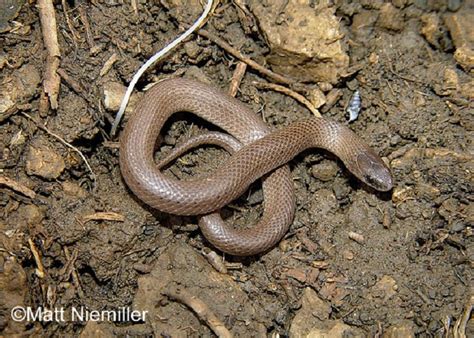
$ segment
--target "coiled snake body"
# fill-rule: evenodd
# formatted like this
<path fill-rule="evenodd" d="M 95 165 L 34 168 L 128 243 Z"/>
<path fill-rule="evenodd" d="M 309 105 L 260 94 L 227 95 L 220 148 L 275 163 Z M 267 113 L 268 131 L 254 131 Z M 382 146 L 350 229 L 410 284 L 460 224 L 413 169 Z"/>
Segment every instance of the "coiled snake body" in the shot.
<path fill-rule="evenodd" d="M 325 118 L 313 118 L 292 124 L 279 130 L 271 132 L 261 119 L 237 100 L 207 85 L 187 79 L 171 79 L 160 82 L 148 91 L 127 124 L 121 137 L 120 152 L 120 165 L 123 177 L 130 188 L 142 201 L 159 210 L 176 215 L 208 215 L 200 220 L 200 226 L 206 238 L 220 250 L 235 255 L 253 255 L 267 250 L 280 240 L 293 220 L 295 205 L 294 189 L 287 162 L 303 150 L 314 147 L 323 148 L 335 154 L 356 177 L 377 190 L 386 191 L 392 189 L 392 178 L 389 170 L 377 154 L 349 129 L 338 123 Z M 153 159 L 156 142 L 163 125 L 172 114 L 181 111 L 191 112 L 216 125 L 231 135 L 241 143 L 242 147 L 231 156 L 214 172 L 204 177 L 190 180 L 176 180 L 162 174 Z M 264 212 L 259 224 L 250 229 L 238 230 L 224 223 L 216 211 L 241 195 L 253 182 L 273 170 L 263 181 L 264 201 Z M 221 145 L 230 147 L 230 141 L 223 140 Z M 233 146 L 234 151 L 241 146 Z M 215 140 L 211 143 L 221 144 Z"/>

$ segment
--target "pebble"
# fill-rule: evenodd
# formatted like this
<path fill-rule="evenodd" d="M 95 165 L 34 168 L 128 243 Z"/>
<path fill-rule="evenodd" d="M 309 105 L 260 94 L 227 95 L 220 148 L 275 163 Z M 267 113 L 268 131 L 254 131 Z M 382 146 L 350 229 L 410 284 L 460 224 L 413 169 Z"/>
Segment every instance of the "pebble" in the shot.
<path fill-rule="evenodd" d="M 65 164 L 64 160 L 60 154 L 51 149 L 44 146 L 35 147 L 30 145 L 27 156 L 26 163 L 26 170 L 28 175 L 34 175 L 39 176 L 46 179 L 55 179 L 59 177 L 65 168 Z"/>
<path fill-rule="evenodd" d="M 409 322 L 403 322 L 392 326 L 387 329 L 382 336 L 382 338 L 414 338 L 415 336 L 413 329 L 413 323 Z"/>
<path fill-rule="evenodd" d="M 338 169 L 338 168 L 337 164 L 333 161 L 324 161 L 322 162 L 314 165 L 311 169 L 311 175 L 316 178 L 324 182 L 330 181 L 336 176 Z"/>
<path fill-rule="evenodd" d="M 400 31 L 404 26 L 403 14 L 400 10 L 395 7 L 390 3 L 385 3 L 381 8 L 379 17 L 377 22 L 380 27 L 395 31 Z"/>

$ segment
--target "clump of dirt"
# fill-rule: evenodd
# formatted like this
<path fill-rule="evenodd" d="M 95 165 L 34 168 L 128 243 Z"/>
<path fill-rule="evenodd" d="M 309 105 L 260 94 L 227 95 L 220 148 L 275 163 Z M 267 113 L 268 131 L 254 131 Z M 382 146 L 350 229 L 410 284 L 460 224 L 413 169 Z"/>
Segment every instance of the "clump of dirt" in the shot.
<path fill-rule="evenodd" d="M 199 0 L 158 2 L 62 2 L 55 5 L 61 60 L 61 83 L 58 110 L 44 110 L 43 80 L 46 58 L 37 6 L 13 1 L 12 11 L 1 16 L 0 84 L 0 206 L 0 331 L 4 334 L 40 334 L 210 336 L 220 324 L 237 336 L 293 335 L 370 336 L 398 337 L 473 334 L 472 309 L 473 220 L 473 76 L 472 5 L 455 1 L 357 1 L 332 4 L 309 2 L 265 2 L 221 1 L 204 28 L 255 61 L 299 82 L 290 88 L 310 97 L 317 91 L 322 115 L 347 124 L 346 108 L 355 90 L 362 95 L 362 110 L 356 121 L 348 125 L 390 163 L 396 184 L 390 193 L 379 193 L 362 186 L 331 154 L 307 150 L 290 162 L 297 198 L 297 210 L 291 229 L 279 245 L 263 255 L 244 258 L 217 255 L 206 261 L 210 244 L 201 236 L 196 218 L 167 215 L 142 204 L 124 185 L 118 165 L 118 143 L 108 135 L 122 90 L 142 63 L 173 39 L 198 16 L 202 9 Z M 174 75 L 195 78 L 226 90 L 238 59 L 203 36 L 193 35 L 140 80 L 137 91 L 145 90 L 148 84 Z M 253 82 L 270 80 L 249 67 L 236 95 L 275 129 L 313 115 L 302 105 L 283 93 L 258 89 Z M 212 171 L 229 155 L 220 149 L 208 147 L 187 153 L 166 170 L 167 175 L 184 179 Z M 254 183 L 246 194 L 221 211 L 235 226 L 246 227 L 256 223 L 263 210 L 260 182 Z M 178 114 L 167 124 L 158 153 L 165 153 L 185 139 L 213 126 L 189 114 Z M 144 317 L 109 320 L 74 320 L 72 312 L 82 307 L 92 311 L 148 311 Z M 64 310 L 65 318 L 18 320 L 14 308 Z M 184 299 L 180 301 L 166 294 L 177 288 L 203 302 L 205 311 L 198 315 Z M 322 14 L 332 32 L 311 34 Z M 305 50 L 305 39 L 311 39 L 311 51 Z M 94 174 L 89 170 L 80 154 L 86 158 Z"/>

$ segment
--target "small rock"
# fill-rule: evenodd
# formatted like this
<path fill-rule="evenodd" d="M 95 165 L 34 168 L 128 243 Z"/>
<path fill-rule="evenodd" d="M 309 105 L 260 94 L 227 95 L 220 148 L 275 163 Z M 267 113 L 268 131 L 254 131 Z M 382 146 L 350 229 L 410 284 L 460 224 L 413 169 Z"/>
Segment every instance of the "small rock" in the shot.
<path fill-rule="evenodd" d="M 397 294 L 398 286 L 395 280 L 390 276 L 385 275 L 371 288 L 370 292 L 382 296 L 385 302 L 386 301 L 393 297 L 393 296 Z"/>
<path fill-rule="evenodd" d="M 0 1 L 0 33 L 8 32 L 11 28 L 9 22 L 17 17 L 21 8 L 23 4 L 22 0 L 13 0 L 8 1 Z"/>
<path fill-rule="evenodd" d="M 449 10 L 453 12 L 457 11 L 461 6 L 462 2 L 461 0 L 448 0 L 448 4 L 447 5 Z"/>
<path fill-rule="evenodd" d="M 290 336 L 301 337 L 307 337 L 310 330 L 319 324 L 320 325 L 328 320 L 331 313 L 331 308 L 329 304 L 321 299 L 314 290 L 308 287 L 304 291 L 301 300 L 301 307 L 297 312 L 291 324 L 290 331 Z"/>
<path fill-rule="evenodd" d="M 323 82 L 318 82 L 318 85 L 321 90 L 325 93 L 326 93 L 332 90 L 333 89 L 333 85 L 332 84 L 328 82 L 322 81 Z"/>
<path fill-rule="evenodd" d="M 335 338 L 346 338 L 344 337 L 360 338 L 365 337 L 364 333 L 360 329 L 344 324 L 343 320 L 339 320 L 331 327 L 326 329 L 314 328 L 311 330 L 307 336 L 309 338 L 324 338 L 328 337 Z"/>
<path fill-rule="evenodd" d="M 418 197 L 425 198 L 428 200 L 432 201 L 438 197 L 440 196 L 440 190 L 437 188 L 429 184 L 423 183 L 421 183 L 416 185 L 416 194 Z"/>
<path fill-rule="evenodd" d="M 435 47 L 439 47 L 439 42 L 441 32 L 440 25 L 440 21 L 439 16 L 435 13 L 431 13 L 422 15 L 421 20 L 423 25 L 421 29 L 421 32 L 428 42 Z"/>
<path fill-rule="evenodd" d="M 51 149 L 47 148 L 43 146 L 39 147 L 30 146 L 29 149 L 26 162 L 26 170 L 28 175 L 36 175 L 48 179 L 54 179 L 58 178 L 65 168 L 65 163 L 63 158 L 57 153 Z"/>
<path fill-rule="evenodd" d="M 467 46 L 463 46 L 461 47 L 456 49 L 455 54 L 454 52 L 454 57 L 457 63 L 461 65 L 465 70 L 470 71 L 474 68 L 474 50 L 471 48 Z"/>
<path fill-rule="evenodd" d="M 445 23 L 449 31 L 456 49 L 454 56 L 456 60 L 465 70 L 470 71 L 474 68 L 474 36 L 472 28 L 472 22 L 474 22 L 474 10 L 470 9 L 466 9 L 454 14 L 446 15 L 445 19 Z"/>
<path fill-rule="evenodd" d="M 22 266 L 15 257 L 4 257 L 0 256 L 0 298 L 2 302 L 2 313 L 8 313 L 15 307 L 25 307 L 28 301 L 28 278 Z M 23 322 L 18 320 L 6 319 L 6 315 L 2 315 L 1 328 L 2 332 L 2 336 L 9 337 L 18 336 L 24 336 L 31 333 Z"/>
<path fill-rule="evenodd" d="M 402 202 L 406 201 L 404 200 L 412 199 L 414 194 L 413 192 L 413 188 L 409 187 L 395 187 L 392 193 L 392 202 L 396 204 Z"/>
<path fill-rule="evenodd" d="M 23 130 L 20 130 L 11 138 L 10 143 L 10 147 L 14 147 L 25 144 L 26 138 L 23 133 Z"/>
<path fill-rule="evenodd" d="M 349 194 L 351 190 L 351 188 L 341 180 L 336 180 L 333 185 L 332 188 L 337 200 L 341 200 L 347 197 Z"/>
<path fill-rule="evenodd" d="M 474 10 L 464 10 L 457 13 L 453 14 L 446 15 L 445 19 L 445 23 L 449 30 L 455 46 L 457 49 L 465 45 L 471 45 L 474 41 L 474 35 L 472 32 L 472 22 L 474 22 Z"/>
<path fill-rule="evenodd" d="M 254 0 L 248 2 L 251 10 L 255 16 L 271 50 L 271 54 L 266 58 L 276 72 L 286 74 L 304 81 L 326 81 L 332 83 L 337 83 L 340 75 L 345 73 L 349 65 L 349 58 L 343 49 L 342 39 L 343 35 L 339 18 L 334 14 L 335 8 L 324 3 L 312 5 L 304 1 L 289 1 L 283 8 L 279 2 L 271 1 L 265 2 Z"/>
<path fill-rule="evenodd" d="M 474 80 L 469 81 L 469 82 L 461 84 L 460 87 L 459 91 L 460 95 L 470 100 L 474 100 Z M 469 129 L 472 130 L 472 129 L 473 128 Z M 470 128 L 465 128 L 468 129 Z"/>
<path fill-rule="evenodd" d="M 343 252 L 342 253 L 344 258 L 348 260 L 353 260 L 354 258 L 354 253 L 352 251 L 348 250 L 343 250 Z"/>
<path fill-rule="evenodd" d="M 324 215 L 333 210 L 337 209 L 338 203 L 335 196 L 331 190 L 325 189 L 320 189 L 313 194 L 313 198 L 311 202 L 310 210 L 309 211 L 311 215 L 315 216 L 319 216 Z"/>
<path fill-rule="evenodd" d="M 351 27 L 352 32 L 357 36 L 361 38 L 368 37 L 372 32 L 375 24 L 377 20 L 376 12 L 372 11 L 362 10 L 361 12 L 354 15 Z"/>
<path fill-rule="evenodd" d="M 195 79 L 199 81 L 207 84 L 211 84 L 211 82 L 208 76 L 204 73 L 202 69 L 196 66 L 192 66 L 188 68 L 187 68 L 185 73 L 185 77 Z"/>
<path fill-rule="evenodd" d="M 126 91 L 126 87 L 121 84 L 122 83 L 116 82 L 106 82 L 103 87 L 103 102 L 106 109 L 110 111 L 117 111 L 119 108 L 124 95 Z M 131 95 L 129 102 L 125 111 L 128 113 L 129 112 L 133 111 L 139 98 L 143 95 L 141 94 L 135 94 L 137 93 Z"/>
<path fill-rule="evenodd" d="M 399 31 L 403 28 L 404 24 L 403 16 L 402 12 L 395 7 L 390 3 L 385 3 L 381 8 L 379 17 L 377 22 L 380 27 L 395 31 Z"/>
<path fill-rule="evenodd" d="M 316 178 L 320 180 L 325 182 L 330 181 L 336 176 L 338 169 L 337 164 L 333 161 L 324 161 L 315 165 L 311 168 L 311 175 Z"/>
<path fill-rule="evenodd" d="M 325 104 L 326 102 L 326 98 L 323 92 L 318 88 L 313 88 L 308 94 L 308 100 L 312 103 L 315 108 L 319 108 Z"/>
<path fill-rule="evenodd" d="M 459 232 L 463 231 L 466 227 L 466 224 L 464 222 L 460 221 L 455 221 L 450 227 L 450 231 L 453 232 Z"/>
<path fill-rule="evenodd" d="M 196 59 L 199 55 L 201 50 L 199 46 L 196 41 L 192 40 L 194 41 L 190 41 L 184 44 L 184 48 L 185 52 L 188 56 L 188 57 L 192 59 Z"/>
<path fill-rule="evenodd" d="M 438 209 L 438 211 L 439 215 L 449 222 L 453 220 L 457 215 L 460 209 L 458 200 L 457 200 L 453 198 L 448 198 L 450 199 L 445 200 Z"/>
<path fill-rule="evenodd" d="M 37 206 L 32 204 L 26 204 L 28 205 L 23 205 L 18 209 L 18 213 L 19 217 L 17 221 L 19 223 L 23 225 L 28 225 L 34 227 L 38 227 L 43 220 L 45 216 L 44 212 Z"/>
<path fill-rule="evenodd" d="M 413 328 L 413 324 L 410 322 L 404 322 L 397 325 L 392 326 L 387 329 L 382 336 L 382 338 L 414 338 L 415 336 Z"/>
<path fill-rule="evenodd" d="M 304 269 L 300 268 L 291 268 L 293 269 L 289 269 L 284 273 L 285 277 L 290 277 L 298 281 L 303 283 L 306 282 L 307 278 L 307 273 Z"/>
<path fill-rule="evenodd" d="M 5 78 L 0 85 L 0 122 L 12 115 L 17 111 L 17 105 L 28 102 L 36 93 L 38 91 L 41 78 L 40 74 L 36 68 L 32 65 L 27 64 L 18 69 L 13 75 Z"/>
<path fill-rule="evenodd" d="M 457 91 L 459 86 L 459 81 L 458 76 L 455 70 L 451 68 L 447 68 L 444 70 L 443 79 L 442 92 L 436 94 L 443 95 L 451 95 Z"/>
<path fill-rule="evenodd" d="M 408 1 L 409 0 L 392 0 L 392 4 L 398 8 L 403 8 L 407 5 Z"/>
<path fill-rule="evenodd" d="M 72 182 L 67 181 L 62 183 L 62 187 L 64 192 L 66 195 L 80 199 L 87 197 L 87 193 L 86 190 L 81 187 L 77 184 Z"/>

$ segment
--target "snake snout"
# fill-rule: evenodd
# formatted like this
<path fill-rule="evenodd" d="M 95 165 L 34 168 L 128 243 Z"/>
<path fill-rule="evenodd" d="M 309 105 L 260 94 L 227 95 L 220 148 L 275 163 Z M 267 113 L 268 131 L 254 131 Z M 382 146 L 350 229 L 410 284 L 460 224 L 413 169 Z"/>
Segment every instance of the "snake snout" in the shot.
<path fill-rule="evenodd" d="M 380 191 L 390 191 L 393 187 L 393 181 L 391 173 L 388 167 L 384 163 L 380 157 L 371 151 L 367 151 L 367 150 L 358 154 L 356 159 L 357 165 L 359 172 L 360 177 L 365 183 L 374 188 Z"/>

